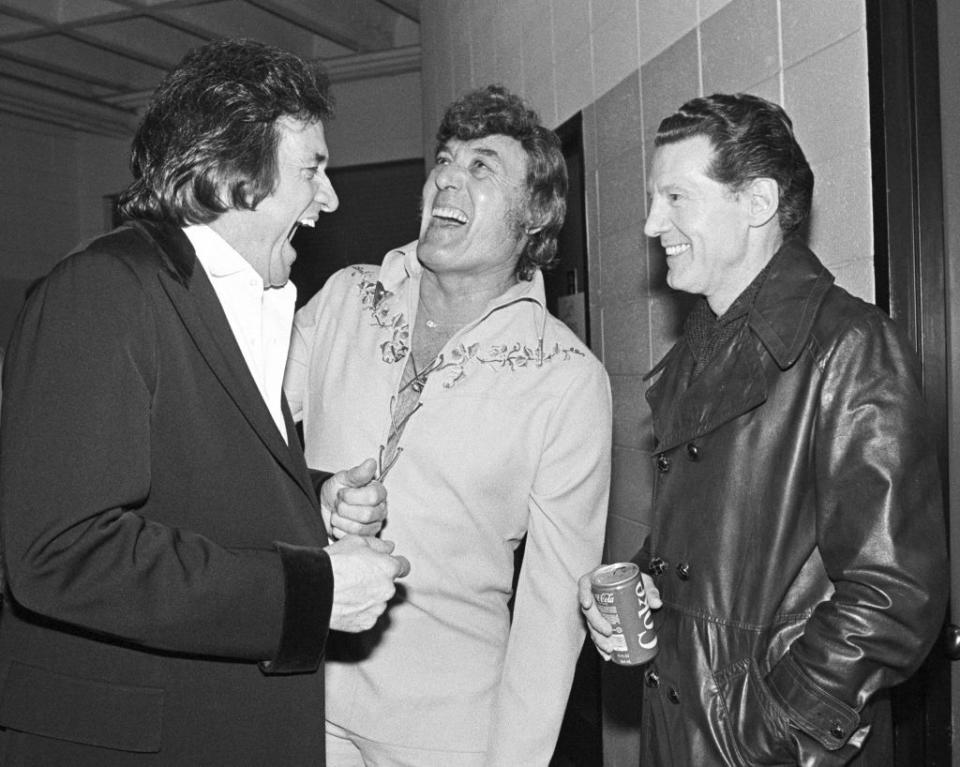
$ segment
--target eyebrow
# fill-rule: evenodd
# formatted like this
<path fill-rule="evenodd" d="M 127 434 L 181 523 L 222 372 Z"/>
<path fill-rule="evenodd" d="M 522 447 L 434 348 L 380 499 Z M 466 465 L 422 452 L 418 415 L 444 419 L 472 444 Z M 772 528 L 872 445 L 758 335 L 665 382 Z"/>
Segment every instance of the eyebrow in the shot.
<path fill-rule="evenodd" d="M 502 162 L 502 158 L 499 152 L 494 149 L 483 146 L 479 146 L 475 147 L 471 147 L 469 151 L 485 157 L 492 158 Z M 452 155 L 453 151 L 448 143 L 444 145 L 437 150 L 438 155 L 445 152 Z"/>

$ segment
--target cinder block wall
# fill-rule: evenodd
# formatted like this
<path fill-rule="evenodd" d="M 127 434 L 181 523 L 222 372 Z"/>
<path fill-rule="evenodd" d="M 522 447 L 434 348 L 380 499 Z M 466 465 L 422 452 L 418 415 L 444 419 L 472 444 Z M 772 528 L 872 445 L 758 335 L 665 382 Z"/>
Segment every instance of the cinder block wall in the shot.
<path fill-rule="evenodd" d="M 578 111 L 583 111 L 592 345 L 611 375 L 615 409 L 613 482 L 606 558 L 610 561 L 631 556 L 646 533 L 650 481 L 649 420 L 642 377 L 673 343 L 687 304 L 665 286 L 662 252 L 643 237 L 646 199 L 644 175 L 658 122 L 691 96 L 748 90 L 785 105 L 817 178 L 809 242 L 845 288 L 869 301 L 874 297 L 869 116 L 865 6 L 862 0 L 499 0 L 423 0 L 422 15 L 424 153 L 430 157 L 434 130 L 446 105 L 465 90 L 496 81 L 528 98 L 553 128 Z M 630 717 L 636 709 L 628 677 L 605 674 L 605 765 L 636 765 Z"/>

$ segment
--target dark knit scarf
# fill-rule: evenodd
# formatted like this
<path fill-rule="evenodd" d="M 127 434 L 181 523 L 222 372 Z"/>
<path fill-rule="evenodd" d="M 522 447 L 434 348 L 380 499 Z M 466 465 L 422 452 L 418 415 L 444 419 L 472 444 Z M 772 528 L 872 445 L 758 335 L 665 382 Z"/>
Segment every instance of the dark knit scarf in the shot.
<path fill-rule="evenodd" d="M 729 344 L 745 325 L 750 310 L 767 276 L 769 268 L 769 262 L 737 298 L 724 314 L 718 317 L 712 311 L 705 297 L 701 297 L 696 303 L 684 323 L 684 335 L 695 359 L 694 378 L 704 369 L 719 349 Z"/>

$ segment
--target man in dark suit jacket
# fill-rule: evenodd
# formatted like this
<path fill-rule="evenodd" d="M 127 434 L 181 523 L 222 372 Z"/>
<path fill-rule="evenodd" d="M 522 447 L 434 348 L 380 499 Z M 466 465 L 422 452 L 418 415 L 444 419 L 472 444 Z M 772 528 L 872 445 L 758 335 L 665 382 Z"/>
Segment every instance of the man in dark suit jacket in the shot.
<path fill-rule="evenodd" d="M 328 630 L 364 631 L 382 613 L 405 563 L 385 540 L 348 535 L 330 546 L 324 518 L 346 533 L 376 533 L 385 513 L 385 490 L 373 477 L 373 461 L 332 476 L 310 477 L 280 388 L 295 294 L 286 282 L 295 253 L 288 242 L 296 226 L 338 206 L 326 173 L 327 151 L 322 128 L 331 111 L 324 76 L 292 54 L 247 41 L 222 41 L 189 54 L 159 88 L 133 141 L 134 181 L 121 202 L 130 223 L 87 244 L 57 266 L 27 299 L 7 352 L 0 448 L 0 506 L 8 598 L 0 622 L 0 765 L 120 765 L 323 765 L 324 732 L 322 655 Z"/>

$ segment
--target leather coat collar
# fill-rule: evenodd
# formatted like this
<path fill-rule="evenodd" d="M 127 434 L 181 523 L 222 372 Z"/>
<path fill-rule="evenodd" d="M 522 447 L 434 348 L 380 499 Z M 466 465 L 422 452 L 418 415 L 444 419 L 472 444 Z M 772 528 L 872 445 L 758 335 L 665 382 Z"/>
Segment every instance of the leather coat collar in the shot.
<path fill-rule="evenodd" d="M 788 242 L 772 258 L 769 276 L 760 290 L 749 315 L 748 324 L 781 369 L 785 370 L 795 363 L 807 341 L 820 306 L 835 278 L 809 249 L 800 243 Z"/>
<path fill-rule="evenodd" d="M 707 433 L 766 401 L 767 385 L 762 354 L 764 349 L 782 371 L 795 364 L 807 343 L 819 309 L 834 278 L 809 249 L 799 243 L 785 243 L 770 261 L 770 271 L 751 308 L 743 330 L 732 343 L 720 349 L 711 362 L 696 378 L 692 377 L 694 360 L 685 338 L 681 338 L 660 362 L 645 376 L 645 380 L 659 376 L 645 394 L 652 410 L 658 451 L 666 450 Z"/>

